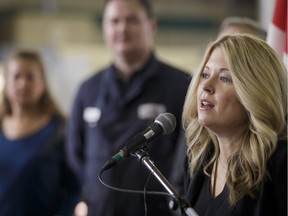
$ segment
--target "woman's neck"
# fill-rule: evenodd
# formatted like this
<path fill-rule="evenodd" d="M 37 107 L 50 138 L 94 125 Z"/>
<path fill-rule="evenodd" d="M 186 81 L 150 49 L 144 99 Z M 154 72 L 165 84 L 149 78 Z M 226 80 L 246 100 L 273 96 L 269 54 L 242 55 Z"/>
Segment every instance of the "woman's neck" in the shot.
<path fill-rule="evenodd" d="M 240 137 L 243 137 L 243 131 L 238 130 L 240 131 L 239 132 L 230 136 L 218 136 L 217 139 L 218 139 L 219 151 L 218 155 L 216 155 L 216 158 L 213 167 L 211 178 L 211 197 L 214 198 L 218 196 L 223 190 L 227 180 L 228 169 L 229 171 L 228 163 L 230 156 L 234 154 L 234 153 L 239 147 L 241 142 Z"/>
<path fill-rule="evenodd" d="M 228 165 L 228 160 L 231 155 L 237 151 L 240 146 L 241 141 L 243 138 L 243 137 L 245 134 L 246 127 L 244 127 L 240 129 L 239 128 L 237 132 L 233 132 L 232 134 L 229 134 L 218 136 L 217 137 L 218 142 L 219 146 L 219 153 L 218 157 L 220 161 L 223 165 L 227 167 Z"/>
<path fill-rule="evenodd" d="M 39 112 L 32 112 L 35 110 L 28 110 L 24 109 L 26 110 L 13 110 L 12 114 L 10 115 L 4 116 L 1 121 L 1 124 L 2 130 L 5 136 L 9 139 L 15 139 L 23 137 L 27 135 L 32 134 L 38 130 L 42 127 L 48 122 L 51 117 L 50 114 L 42 113 L 38 111 Z"/>

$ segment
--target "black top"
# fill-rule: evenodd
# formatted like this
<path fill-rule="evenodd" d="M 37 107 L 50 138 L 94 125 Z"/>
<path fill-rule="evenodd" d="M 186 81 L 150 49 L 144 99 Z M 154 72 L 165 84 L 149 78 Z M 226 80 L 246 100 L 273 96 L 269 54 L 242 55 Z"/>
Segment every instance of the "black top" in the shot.
<path fill-rule="evenodd" d="M 229 192 L 227 187 L 225 185 L 223 189 L 223 190 L 217 197 L 213 198 L 211 196 L 211 186 L 210 188 L 211 182 L 211 177 L 205 176 L 205 178 L 198 198 L 195 204 L 194 209 L 200 216 L 206 214 L 206 212 L 212 211 L 209 209 L 213 209 L 214 215 L 222 215 L 221 212 L 225 207 L 227 203 L 228 192 Z"/>
<path fill-rule="evenodd" d="M 201 216 L 272 216 L 287 216 L 287 140 L 279 142 L 276 150 L 268 161 L 267 166 L 267 170 L 269 174 L 263 181 L 259 188 L 254 192 L 255 199 L 248 195 L 245 196 L 237 202 L 235 206 L 231 207 L 228 202 L 228 188 L 225 186 L 223 191 L 214 199 L 210 199 L 209 184 L 209 177 L 206 176 L 203 171 L 203 166 L 198 170 L 192 178 L 187 175 L 186 182 L 186 198 L 197 213 Z M 209 158 L 209 153 L 206 159 L 206 162 Z"/>

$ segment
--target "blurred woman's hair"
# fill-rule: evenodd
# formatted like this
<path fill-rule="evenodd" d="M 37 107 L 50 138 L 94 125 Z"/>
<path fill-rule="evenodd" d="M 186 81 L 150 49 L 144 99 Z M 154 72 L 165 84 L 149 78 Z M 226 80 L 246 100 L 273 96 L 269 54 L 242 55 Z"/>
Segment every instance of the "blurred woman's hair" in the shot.
<path fill-rule="evenodd" d="M 230 156 L 228 160 L 227 183 L 229 190 L 229 201 L 232 206 L 234 204 L 246 194 L 253 196 L 254 189 L 258 188 L 266 174 L 266 163 L 276 148 L 278 139 L 283 135 L 287 138 L 286 134 L 287 94 L 287 72 L 285 67 L 272 48 L 263 41 L 251 35 L 228 35 L 221 38 L 210 44 L 206 51 L 204 58 L 189 87 L 184 105 L 183 116 L 183 126 L 185 130 L 188 148 L 187 152 L 189 160 L 189 172 L 192 176 L 204 161 L 205 156 L 209 151 L 212 142 L 214 146 L 214 154 L 205 166 L 204 170 L 207 175 L 211 175 L 211 170 L 212 166 L 219 154 L 219 144 L 215 135 L 208 129 L 198 123 L 197 102 L 197 98 L 196 94 L 203 70 L 213 51 L 217 48 L 221 49 L 224 55 L 231 73 L 233 83 L 239 100 L 246 110 L 248 118 L 248 124 L 247 128 L 239 142 L 239 147 L 235 153 Z"/>
<path fill-rule="evenodd" d="M 45 75 L 44 64 L 41 57 L 38 53 L 39 52 L 28 50 L 18 50 L 9 55 L 4 63 L 4 88 L 2 92 L 1 90 L 0 101 L 0 116 L 12 115 L 12 109 L 8 99 L 5 93 L 6 78 L 8 73 L 9 73 L 8 66 L 8 65 L 11 61 L 15 61 L 20 60 L 31 62 L 39 66 L 39 71 L 43 80 L 45 87 L 44 86 L 44 91 L 37 104 L 38 110 L 39 112 L 47 114 L 56 115 L 62 118 L 64 118 L 63 114 L 52 97 L 50 92 L 49 89 L 47 80 Z"/>

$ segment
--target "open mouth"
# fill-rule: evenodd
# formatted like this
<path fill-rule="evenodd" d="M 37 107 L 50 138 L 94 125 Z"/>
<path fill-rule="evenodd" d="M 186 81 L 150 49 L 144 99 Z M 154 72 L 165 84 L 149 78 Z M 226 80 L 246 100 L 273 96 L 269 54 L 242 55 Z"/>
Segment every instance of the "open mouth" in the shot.
<path fill-rule="evenodd" d="M 213 104 L 206 100 L 201 100 L 201 104 L 200 102 L 201 106 L 199 107 L 204 108 L 212 108 L 215 106 Z"/>

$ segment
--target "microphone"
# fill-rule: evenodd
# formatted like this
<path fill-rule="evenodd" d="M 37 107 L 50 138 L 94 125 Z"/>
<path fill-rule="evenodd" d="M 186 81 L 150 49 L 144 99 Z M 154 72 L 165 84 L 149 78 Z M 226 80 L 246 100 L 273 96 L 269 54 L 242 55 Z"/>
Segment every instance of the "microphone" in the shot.
<path fill-rule="evenodd" d="M 161 135 L 169 134 L 173 132 L 175 130 L 176 124 L 176 119 L 174 115 L 170 113 L 163 113 L 159 115 L 158 115 L 153 124 L 150 125 L 147 129 L 133 137 L 123 148 L 108 161 L 105 163 L 101 170 L 102 171 L 106 170 L 110 168 L 119 163 L 127 157 L 133 152 L 143 147 Z"/>

